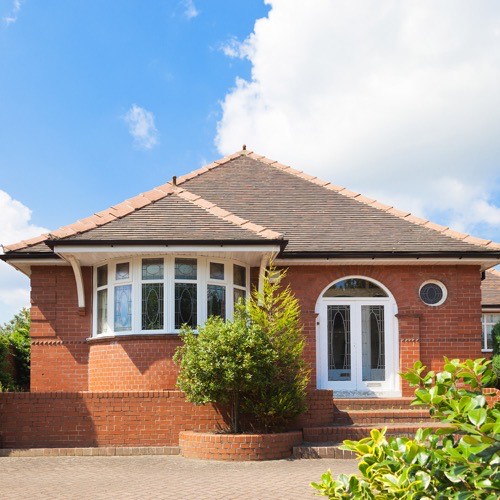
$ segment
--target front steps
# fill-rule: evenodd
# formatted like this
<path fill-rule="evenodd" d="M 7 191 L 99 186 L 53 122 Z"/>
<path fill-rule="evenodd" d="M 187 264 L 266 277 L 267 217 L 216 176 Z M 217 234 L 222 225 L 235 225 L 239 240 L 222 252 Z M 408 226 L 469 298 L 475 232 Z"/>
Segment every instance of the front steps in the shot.
<path fill-rule="evenodd" d="M 304 444 L 294 448 L 294 458 L 354 458 L 354 453 L 338 449 L 343 440 L 359 440 L 369 436 L 372 429 L 378 429 L 387 428 L 386 435 L 412 437 L 419 428 L 429 427 L 437 430 L 444 425 L 431 419 L 427 409 L 420 407 L 413 407 L 409 405 L 414 398 L 351 398 L 347 399 L 334 399 L 334 418 L 332 424 L 327 426 L 303 428 L 303 434 Z"/>

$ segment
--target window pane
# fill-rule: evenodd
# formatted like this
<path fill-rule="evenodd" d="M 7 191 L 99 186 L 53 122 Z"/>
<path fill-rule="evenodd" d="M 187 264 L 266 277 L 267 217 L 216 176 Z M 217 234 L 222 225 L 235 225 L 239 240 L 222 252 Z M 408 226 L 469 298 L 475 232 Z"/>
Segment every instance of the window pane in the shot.
<path fill-rule="evenodd" d="M 164 266 L 163 259 L 142 259 L 142 280 L 156 280 L 163 279 L 164 275 Z"/>
<path fill-rule="evenodd" d="M 387 293 L 376 284 L 364 279 L 353 278 L 340 281 L 335 284 L 326 291 L 323 295 L 325 297 L 387 297 Z"/>
<path fill-rule="evenodd" d="M 99 287 L 107 285 L 108 281 L 108 267 L 109 266 L 105 265 L 97 268 L 97 287 Z"/>
<path fill-rule="evenodd" d="M 246 292 L 243 290 L 234 288 L 233 295 L 234 304 L 236 305 L 241 298 L 244 302 L 246 298 Z"/>
<path fill-rule="evenodd" d="M 128 262 L 126 263 L 121 263 L 116 265 L 116 280 L 122 280 L 129 279 L 130 276 L 129 271 L 129 264 Z"/>
<path fill-rule="evenodd" d="M 175 279 L 196 280 L 197 276 L 197 259 L 175 259 Z"/>
<path fill-rule="evenodd" d="M 142 284 L 142 330 L 160 330 L 164 328 L 164 287 L 163 283 L 156 283 L 152 284 Z"/>
<path fill-rule="evenodd" d="M 108 294 L 108 290 L 104 289 L 97 292 L 97 334 L 101 334 L 107 331 L 107 316 Z"/>
<path fill-rule="evenodd" d="M 234 284 L 239 286 L 246 287 L 246 269 L 243 267 L 238 265 L 234 265 L 234 272 L 233 270 L 234 275 L 233 276 Z"/>
<path fill-rule="evenodd" d="M 190 283 L 175 283 L 175 328 L 179 329 L 184 323 L 193 328 L 197 327 L 197 285 Z"/>
<path fill-rule="evenodd" d="M 116 332 L 123 331 L 131 331 L 132 309 L 132 285 L 124 285 L 115 287 L 115 305 L 114 310 L 115 314 L 114 321 L 114 329 Z"/>
<path fill-rule="evenodd" d="M 226 299 L 226 289 L 224 286 L 214 285 L 208 285 L 207 290 L 207 308 L 208 316 L 218 316 L 225 320 L 226 317 L 225 311 Z"/>
<path fill-rule="evenodd" d="M 494 325 L 489 324 L 487 325 L 486 326 L 486 349 L 491 350 L 493 349 L 493 343 L 492 330 Z"/>
<path fill-rule="evenodd" d="M 211 279 L 224 280 L 224 264 L 220 263 L 212 263 L 211 261 L 210 266 L 210 277 Z"/>

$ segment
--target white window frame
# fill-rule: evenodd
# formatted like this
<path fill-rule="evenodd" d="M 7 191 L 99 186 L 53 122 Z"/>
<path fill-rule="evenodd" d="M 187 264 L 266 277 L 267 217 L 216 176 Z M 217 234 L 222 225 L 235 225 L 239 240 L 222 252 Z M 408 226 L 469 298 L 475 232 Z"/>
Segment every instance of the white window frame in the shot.
<path fill-rule="evenodd" d="M 226 287 L 226 319 L 232 319 L 234 311 L 233 295 L 234 289 L 244 290 L 248 299 L 250 292 L 250 268 L 248 264 L 234 259 L 214 258 L 185 254 L 147 254 L 138 256 L 122 257 L 100 262 L 93 267 L 93 294 L 92 301 L 93 305 L 92 338 L 97 338 L 134 335 L 178 334 L 180 329 L 175 329 L 175 282 L 191 282 L 197 284 L 197 323 L 202 324 L 207 320 L 208 301 L 207 288 L 208 284 L 219 285 Z M 164 328 L 160 330 L 142 330 L 142 283 L 164 283 Z M 114 293 L 115 287 L 124 284 L 132 284 L 132 329 L 128 331 L 114 332 Z M 175 258 L 197 259 L 197 280 L 175 279 Z M 142 280 L 142 259 L 163 259 L 164 265 L 164 280 Z M 103 333 L 97 334 L 97 290 L 108 289 L 107 318 L 107 323 Z M 233 272 L 234 263 L 246 269 L 246 287 L 234 285 Z M 210 262 L 224 264 L 224 280 L 210 279 Z M 130 280 L 116 280 L 116 265 L 126 262 L 130 263 L 129 272 Z M 108 285 L 97 288 L 97 268 L 108 265 Z"/>
<path fill-rule="evenodd" d="M 486 311 L 483 310 L 481 318 L 482 326 L 482 342 L 481 340 L 482 348 L 482 352 L 492 352 L 493 349 L 487 347 L 487 341 L 488 327 L 490 326 L 492 327 L 497 324 L 498 321 L 500 321 L 500 310 Z M 491 315 L 498 316 L 498 320 L 494 322 L 487 321 L 487 317 Z"/>

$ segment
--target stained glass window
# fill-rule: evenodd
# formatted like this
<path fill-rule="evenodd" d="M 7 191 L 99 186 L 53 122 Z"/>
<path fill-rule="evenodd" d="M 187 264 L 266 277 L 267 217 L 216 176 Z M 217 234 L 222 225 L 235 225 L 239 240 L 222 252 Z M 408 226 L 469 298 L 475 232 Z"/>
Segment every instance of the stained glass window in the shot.
<path fill-rule="evenodd" d="M 238 265 L 234 265 L 233 268 L 233 281 L 235 285 L 243 287 L 246 287 L 246 269 L 243 267 Z"/>
<path fill-rule="evenodd" d="M 218 316 L 225 320 L 226 316 L 226 312 L 225 314 L 226 304 L 226 289 L 224 286 L 216 285 L 207 285 L 207 316 Z"/>
<path fill-rule="evenodd" d="M 108 267 L 109 266 L 105 265 L 97 268 L 97 287 L 106 286 L 108 283 Z"/>
<path fill-rule="evenodd" d="M 210 265 L 210 279 L 223 280 L 224 280 L 224 264 L 220 263 L 215 263 L 211 262 Z"/>
<path fill-rule="evenodd" d="M 132 285 L 115 286 L 114 330 L 119 332 L 124 331 L 130 331 L 132 324 Z"/>
<path fill-rule="evenodd" d="M 235 288 L 233 291 L 233 298 L 235 306 L 241 299 L 241 300 L 245 301 L 246 297 L 246 291 L 244 290 L 239 289 Z"/>
<path fill-rule="evenodd" d="M 160 330 L 164 328 L 164 287 L 163 283 L 147 283 L 142 285 L 142 330 Z"/>
<path fill-rule="evenodd" d="M 129 269 L 129 264 L 128 262 L 126 263 L 121 263 L 116 265 L 116 274 L 115 279 L 118 280 L 126 280 L 130 278 Z"/>
<path fill-rule="evenodd" d="M 97 292 L 97 334 L 101 334 L 107 331 L 107 317 L 108 295 L 108 289 L 104 289 Z"/>
<path fill-rule="evenodd" d="M 175 260 L 175 279 L 193 280 L 197 279 L 197 259 L 184 259 L 180 258 Z"/>
<path fill-rule="evenodd" d="M 351 380 L 351 335 L 350 306 L 346 305 L 328 305 L 328 380 L 333 381 L 347 381 Z"/>
<path fill-rule="evenodd" d="M 175 329 L 179 329 L 185 324 L 193 328 L 197 327 L 197 285 L 193 283 L 175 283 Z"/>
<path fill-rule="evenodd" d="M 388 296 L 386 292 L 376 284 L 368 280 L 355 278 L 351 278 L 349 279 L 341 280 L 330 287 L 323 295 L 325 297 L 386 297 Z"/>
<path fill-rule="evenodd" d="M 164 275 L 164 264 L 163 259 L 142 259 L 142 280 L 159 280 L 163 279 Z"/>

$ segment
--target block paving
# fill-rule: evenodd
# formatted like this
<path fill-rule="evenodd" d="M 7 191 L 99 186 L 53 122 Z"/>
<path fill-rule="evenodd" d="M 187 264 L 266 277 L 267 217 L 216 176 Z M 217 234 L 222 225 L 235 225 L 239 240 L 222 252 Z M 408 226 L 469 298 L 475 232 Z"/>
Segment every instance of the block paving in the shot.
<path fill-rule="evenodd" d="M 188 459 L 178 456 L 115 456 L 29 457 L 16 457 L 0 458 L 0 499 L 5 500 L 38 499 L 183 499 L 214 499 L 290 500 L 315 498 L 314 491 L 308 484 L 312 481 L 319 481 L 322 474 L 329 468 L 336 474 L 357 472 L 356 462 L 352 460 L 280 460 L 264 462 L 223 462 Z"/>

